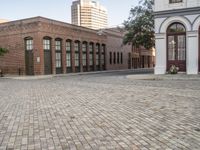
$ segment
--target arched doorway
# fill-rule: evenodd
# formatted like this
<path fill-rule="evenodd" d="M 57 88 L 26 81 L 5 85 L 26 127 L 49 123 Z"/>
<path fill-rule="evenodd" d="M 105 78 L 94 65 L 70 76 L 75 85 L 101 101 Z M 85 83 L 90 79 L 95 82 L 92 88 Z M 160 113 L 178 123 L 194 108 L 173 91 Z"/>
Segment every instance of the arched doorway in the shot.
<path fill-rule="evenodd" d="M 51 38 L 49 37 L 44 37 L 43 39 L 43 43 L 44 57 L 44 73 L 45 75 L 52 74 L 52 60 L 51 45 Z"/>
<path fill-rule="evenodd" d="M 179 67 L 179 71 L 181 71 L 185 72 L 186 70 L 186 30 L 184 26 L 180 23 L 174 23 L 170 25 L 167 30 L 167 70 L 169 70 L 172 65 Z"/>
<path fill-rule="evenodd" d="M 33 39 L 32 37 L 28 37 L 26 38 L 25 39 L 25 61 L 26 75 L 34 75 L 34 56 L 33 52 L 34 54 L 33 50 L 34 46 L 33 48 Z"/>

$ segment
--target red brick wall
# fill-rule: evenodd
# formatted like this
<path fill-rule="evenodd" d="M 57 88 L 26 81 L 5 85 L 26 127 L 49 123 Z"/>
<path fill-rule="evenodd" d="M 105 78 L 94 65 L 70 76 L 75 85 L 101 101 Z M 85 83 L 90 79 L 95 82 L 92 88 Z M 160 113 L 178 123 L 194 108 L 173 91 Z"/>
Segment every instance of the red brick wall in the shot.
<path fill-rule="evenodd" d="M 14 21 L 16 22 L 4 23 L 6 24 L 0 24 L 0 46 L 9 50 L 9 53 L 5 54 L 5 55 L 0 57 L 0 69 L 2 69 L 5 74 L 9 73 L 10 74 L 18 74 L 20 68 L 22 74 L 26 73 L 25 72 L 25 57 L 24 42 L 24 38 L 30 36 L 31 36 L 34 38 L 36 38 L 37 37 L 36 32 L 37 28 L 37 24 L 36 22 L 24 24 L 22 20 L 22 22 L 18 21 Z"/>
<path fill-rule="evenodd" d="M 20 68 L 24 75 L 25 73 L 25 47 L 24 38 L 29 37 L 33 37 L 34 67 L 34 74 L 39 75 L 44 74 L 44 61 L 43 38 L 46 37 L 51 37 L 52 62 L 52 71 L 54 75 L 56 73 L 55 60 L 55 39 L 58 38 L 62 39 L 62 67 L 63 73 L 66 73 L 66 54 L 65 43 L 68 39 L 72 40 L 72 43 L 77 40 L 81 43 L 85 42 L 89 43 L 92 42 L 95 44 L 99 43 L 102 49 L 102 44 L 106 44 L 106 66 L 105 64 L 107 70 L 128 69 L 128 53 L 131 53 L 131 46 L 122 46 L 123 32 L 116 30 L 104 30 L 102 35 L 98 35 L 98 31 L 65 23 L 61 22 L 40 17 L 35 18 L 31 18 L 2 24 L 0 24 L 0 46 L 9 49 L 9 53 L 2 57 L 0 57 L 0 69 L 3 69 L 4 73 L 14 74 L 18 74 L 19 68 Z M 110 64 L 109 52 L 116 53 L 116 64 Z M 120 55 L 120 64 L 117 63 L 117 51 Z M 123 64 L 121 64 L 121 53 L 123 53 Z M 40 58 L 40 62 L 36 62 L 37 58 Z M 71 65 L 74 67 L 74 60 Z M 74 55 L 72 55 L 72 59 L 74 59 Z M 73 67 L 73 73 L 75 70 Z"/>
<path fill-rule="evenodd" d="M 105 31 L 107 34 L 107 66 L 108 70 L 115 70 L 124 69 L 128 69 L 128 53 L 131 53 L 131 46 L 129 45 L 123 45 L 123 32 L 119 32 L 121 31 L 117 29 L 111 30 L 113 29 L 109 29 Z M 117 60 L 117 55 L 118 51 L 120 55 L 119 60 L 120 58 L 120 62 L 118 65 Z M 116 54 L 116 62 L 115 65 L 113 61 L 114 55 L 114 51 Z M 112 64 L 110 64 L 110 51 L 112 54 Z M 121 65 L 121 52 L 123 55 L 123 62 Z"/>

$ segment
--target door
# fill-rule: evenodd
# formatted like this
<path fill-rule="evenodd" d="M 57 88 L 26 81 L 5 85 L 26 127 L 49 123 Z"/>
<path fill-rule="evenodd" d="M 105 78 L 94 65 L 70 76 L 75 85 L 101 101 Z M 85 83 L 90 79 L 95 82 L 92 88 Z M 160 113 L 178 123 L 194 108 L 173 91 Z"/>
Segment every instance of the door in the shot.
<path fill-rule="evenodd" d="M 174 65 L 179 68 L 179 71 L 181 71 L 185 72 L 186 70 L 186 31 L 184 25 L 183 25 L 179 23 L 174 23 L 170 25 L 167 31 L 167 70 L 169 70 L 170 69 L 172 65 Z"/>
<path fill-rule="evenodd" d="M 28 52 L 26 49 L 25 53 L 25 57 L 26 69 L 26 75 L 34 75 L 34 70 L 33 55 L 33 50 L 29 50 Z"/>
<path fill-rule="evenodd" d="M 52 74 L 52 64 L 51 55 L 51 51 L 47 50 L 44 50 L 44 71 L 45 75 Z"/>
<path fill-rule="evenodd" d="M 167 65 L 168 71 L 172 65 L 174 65 L 178 67 L 179 67 L 179 71 L 184 71 L 185 73 L 186 69 L 186 48 L 185 50 L 186 46 L 185 47 L 186 43 L 185 35 L 174 35 L 176 36 L 172 35 L 174 36 L 168 36 L 168 61 Z"/>

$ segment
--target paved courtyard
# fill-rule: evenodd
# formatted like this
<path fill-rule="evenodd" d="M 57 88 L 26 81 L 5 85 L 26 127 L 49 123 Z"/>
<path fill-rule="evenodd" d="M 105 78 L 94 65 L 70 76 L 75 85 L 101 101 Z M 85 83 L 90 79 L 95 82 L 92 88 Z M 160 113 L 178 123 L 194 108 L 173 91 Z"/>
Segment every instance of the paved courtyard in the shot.
<path fill-rule="evenodd" d="M 58 77 L 43 79 L 20 80 L 6 79 L 0 78 L 0 150 L 42 150 L 90 150 L 122 150 L 150 150 L 148 149 L 157 150 L 186 150 L 200 150 L 200 80 L 186 80 L 182 81 L 178 80 L 133 80 L 126 78 L 126 73 L 107 73 L 101 74 Z"/>

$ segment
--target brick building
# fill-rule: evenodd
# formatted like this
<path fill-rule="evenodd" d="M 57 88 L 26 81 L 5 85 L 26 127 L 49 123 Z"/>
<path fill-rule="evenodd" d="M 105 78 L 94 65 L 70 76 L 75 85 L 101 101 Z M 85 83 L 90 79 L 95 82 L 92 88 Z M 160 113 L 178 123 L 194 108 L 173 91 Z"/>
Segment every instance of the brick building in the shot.
<path fill-rule="evenodd" d="M 0 69 L 3 70 L 4 74 L 38 75 L 55 74 L 60 74 L 91 71 L 95 71 L 119 69 L 125 69 L 132 68 L 131 61 L 133 60 L 128 56 L 132 56 L 132 51 L 130 46 L 123 46 L 122 43 L 123 34 L 120 30 L 107 29 L 101 30 L 101 34 L 99 31 L 62 22 L 40 17 L 32 18 L 9 22 L 0 24 L 0 46 L 8 49 L 9 53 L 0 58 Z"/>

